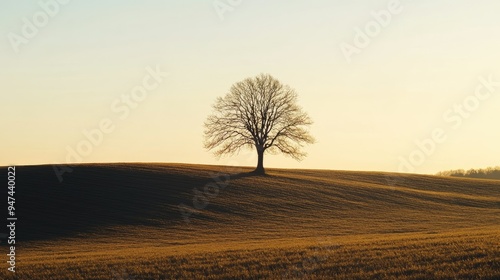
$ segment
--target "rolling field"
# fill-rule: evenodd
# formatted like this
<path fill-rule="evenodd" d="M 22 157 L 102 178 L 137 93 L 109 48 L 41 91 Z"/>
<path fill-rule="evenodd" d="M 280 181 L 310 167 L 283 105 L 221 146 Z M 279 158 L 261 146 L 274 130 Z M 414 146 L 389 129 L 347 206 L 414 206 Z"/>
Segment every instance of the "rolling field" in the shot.
<path fill-rule="evenodd" d="M 16 170 L 16 208 L 17 214 L 16 274 L 8 273 L 6 262 L 0 273 L 0 279 L 400 279 L 500 279 L 500 181 L 431 176 L 369 172 L 269 169 L 266 176 L 253 176 L 247 172 L 253 169 L 216 166 L 176 164 L 93 164 L 74 166 L 72 172 L 63 174 L 63 181 L 59 182 L 51 166 L 19 166 Z M 5 182 L 6 168 L 2 169 L 1 179 Z M 8 252 L 3 239 L 2 250 Z"/>

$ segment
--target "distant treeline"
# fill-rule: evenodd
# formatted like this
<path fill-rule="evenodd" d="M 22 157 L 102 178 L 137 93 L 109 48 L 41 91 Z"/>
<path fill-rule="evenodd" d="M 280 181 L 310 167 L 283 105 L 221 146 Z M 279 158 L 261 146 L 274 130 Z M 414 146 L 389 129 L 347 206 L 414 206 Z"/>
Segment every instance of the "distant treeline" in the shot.
<path fill-rule="evenodd" d="M 496 166 L 498 167 L 490 167 L 483 169 L 472 169 L 465 171 L 467 170 L 460 169 L 456 170 L 444 171 L 438 173 L 435 175 L 441 176 L 464 177 L 476 178 L 491 179 L 496 179 L 500 180 L 500 166 Z"/>

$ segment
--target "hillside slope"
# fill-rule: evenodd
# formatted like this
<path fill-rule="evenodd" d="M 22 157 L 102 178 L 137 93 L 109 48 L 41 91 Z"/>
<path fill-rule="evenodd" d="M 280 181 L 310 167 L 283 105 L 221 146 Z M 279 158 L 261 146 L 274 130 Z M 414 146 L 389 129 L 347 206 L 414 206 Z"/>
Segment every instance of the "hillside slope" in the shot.
<path fill-rule="evenodd" d="M 267 176 L 251 176 L 249 168 L 172 164 L 93 164 L 74 166 L 72 173 L 65 173 L 62 182 L 58 181 L 52 166 L 18 166 L 16 174 L 16 274 L 0 269 L 0 279 L 136 279 L 451 279 L 499 279 L 500 272 L 500 185 L 498 181 L 368 172 L 270 169 Z M 0 180 L 7 180 L 3 171 Z"/>
<path fill-rule="evenodd" d="M 25 240 L 40 240 L 103 232 L 109 229 L 119 228 L 123 229 L 158 228 L 175 239 L 201 231 L 217 234 L 221 232 L 230 237 L 234 234 L 274 237 L 307 236 L 311 234 L 331 234 L 335 235 L 430 231 L 500 224 L 500 183 L 496 181 L 368 172 L 306 170 L 269 170 L 267 177 L 251 176 L 247 173 L 250 169 L 232 169 L 228 167 L 172 164 L 103 164 L 99 165 L 80 165 L 73 168 L 73 172 L 64 174 L 62 183 L 58 181 L 51 166 L 21 166 L 17 168 L 17 186 L 16 190 L 17 210 L 23 226 L 18 235 Z"/>

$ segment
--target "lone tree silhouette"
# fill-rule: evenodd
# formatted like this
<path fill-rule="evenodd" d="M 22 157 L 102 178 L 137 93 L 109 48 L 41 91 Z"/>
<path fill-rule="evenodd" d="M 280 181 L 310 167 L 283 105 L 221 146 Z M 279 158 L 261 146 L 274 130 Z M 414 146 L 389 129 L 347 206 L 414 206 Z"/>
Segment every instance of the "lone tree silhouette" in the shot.
<path fill-rule="evenodd" d="M 276 153 L 280 152 L 297 160 L 303 159 L 306 155 L 301 149 L 305 143 L 310 144 L 314 143 L 314 138 L 309 134 L 307 127 L 312 124 L 312 120 L 297 104 L 297 93 L 288 86 L 281 83 L 270 75 L 266 74 L 261 74 L 253 78 L 248 78 L 233 85 L 226 96 L 218 98 L 213 106 L 214 113 L 210 115 L 204 123 L 205 129 L 204 133 L 205 139 L 204 146 L 209 150 L 214 150 L 214 154 L 219 157 L 225 154 L 233 154 L 244 148 L 255 148 L 258 156 L 258 162 L 254 173 L 265 174 L 264 161 L 264 152 Z"/>

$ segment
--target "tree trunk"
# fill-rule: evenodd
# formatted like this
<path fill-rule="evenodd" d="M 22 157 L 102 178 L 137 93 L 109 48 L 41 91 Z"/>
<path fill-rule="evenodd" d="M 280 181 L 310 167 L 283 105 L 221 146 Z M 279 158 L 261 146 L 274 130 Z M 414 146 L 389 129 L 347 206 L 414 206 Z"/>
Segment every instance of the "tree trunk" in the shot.
<path fill-rule="evenodd" d="M 254 173 L 259 174 L 265 174 L 265 170 L 263 165 L 264 153 L 265 150 L 263 148 L 259 147 L 257 147 L 258 161 L 257 167 L 256 168 L 254 172 Z"/>

